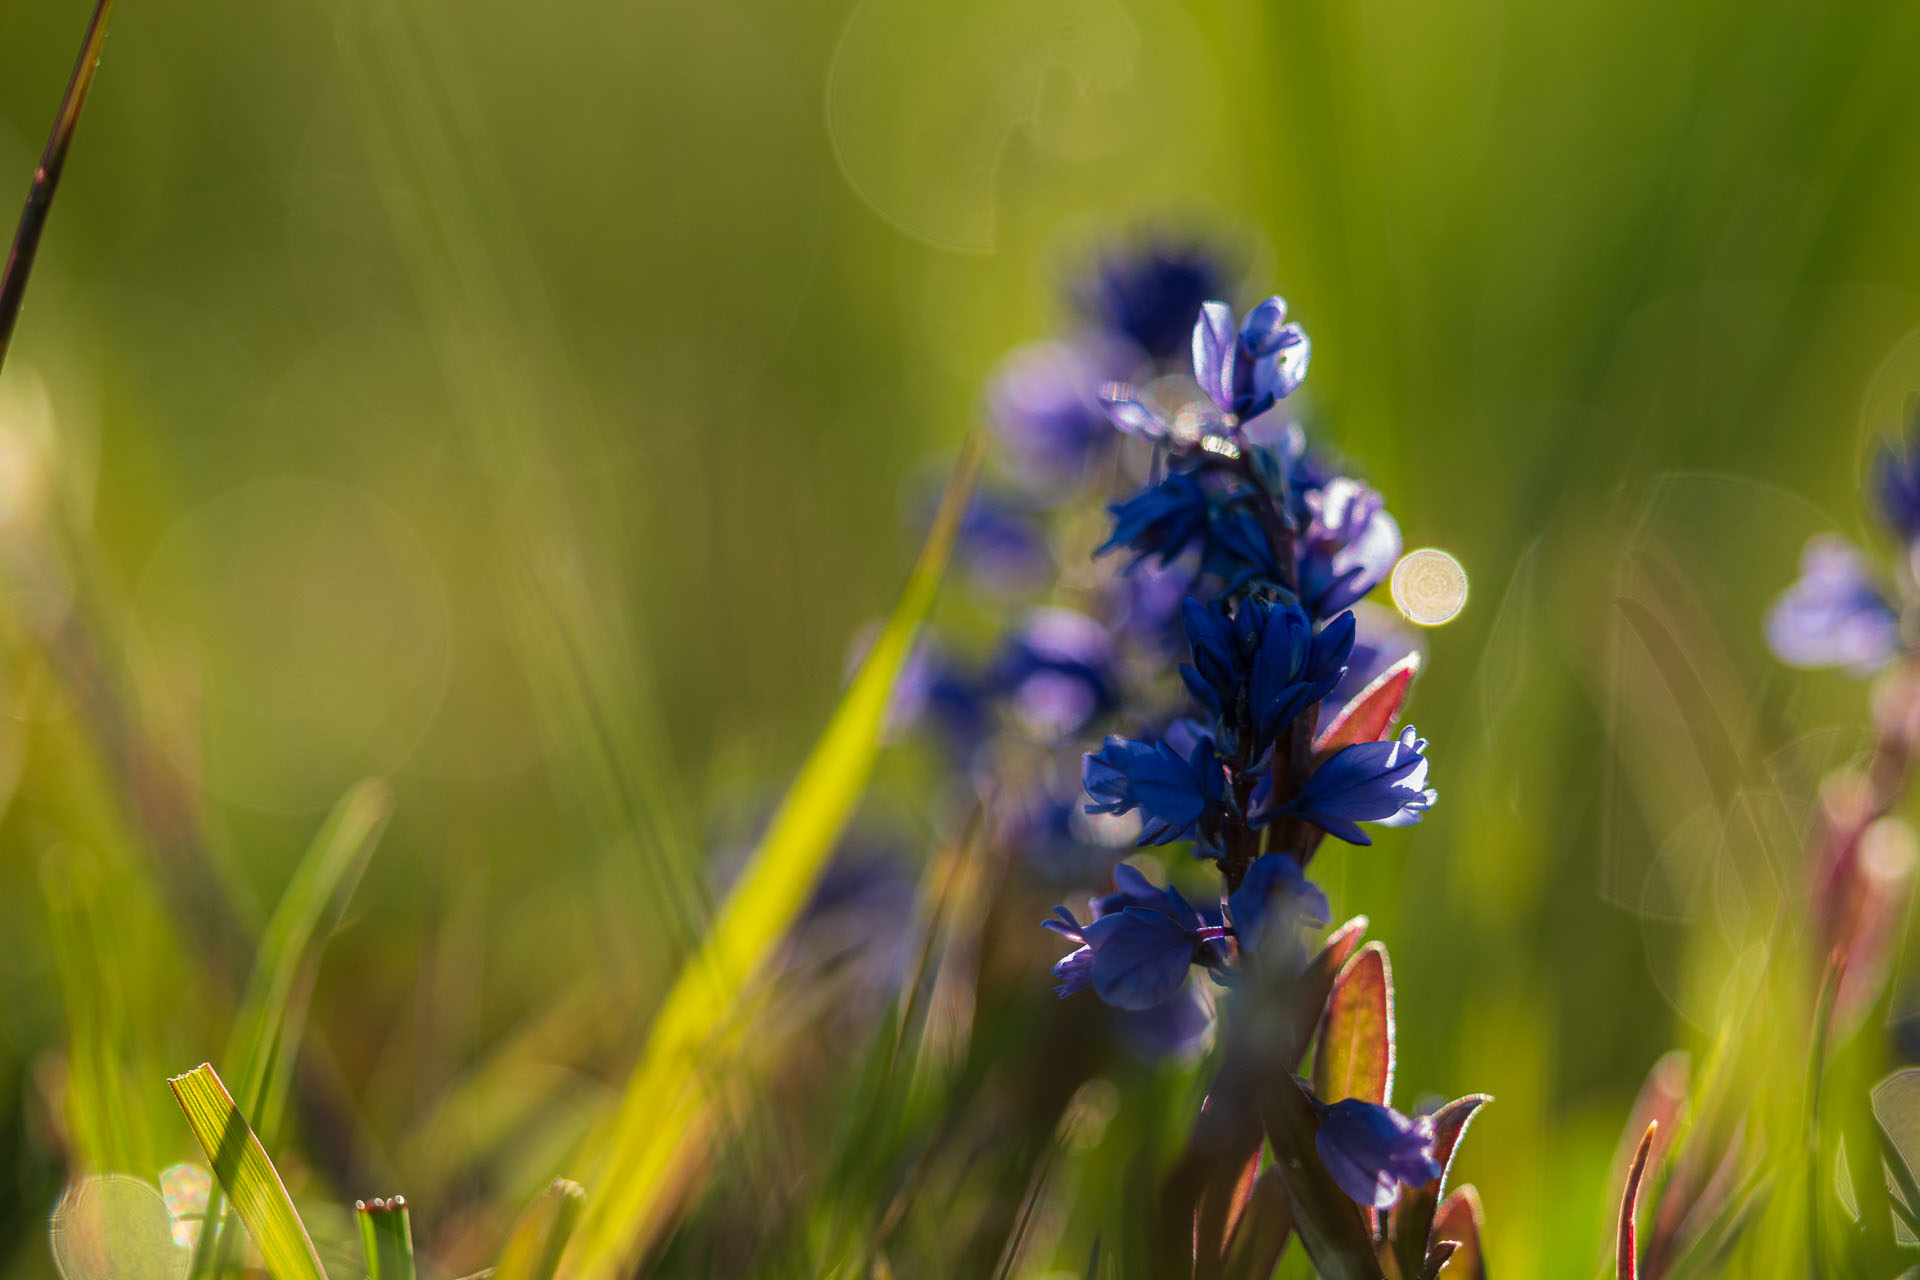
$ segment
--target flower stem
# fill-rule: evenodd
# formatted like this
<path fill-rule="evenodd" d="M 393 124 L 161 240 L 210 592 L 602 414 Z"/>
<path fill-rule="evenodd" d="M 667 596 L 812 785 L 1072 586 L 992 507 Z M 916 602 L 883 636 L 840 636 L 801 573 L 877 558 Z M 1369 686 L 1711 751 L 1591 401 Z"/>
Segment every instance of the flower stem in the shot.
<path fill-rule="evenodd" d="M 98 0 L 39 165 L 36 169 L 0 281 L 0 366 L 3 366 L 23 302 L 26 285 L 77 124 L 100 57 L 113 0 Z"/>

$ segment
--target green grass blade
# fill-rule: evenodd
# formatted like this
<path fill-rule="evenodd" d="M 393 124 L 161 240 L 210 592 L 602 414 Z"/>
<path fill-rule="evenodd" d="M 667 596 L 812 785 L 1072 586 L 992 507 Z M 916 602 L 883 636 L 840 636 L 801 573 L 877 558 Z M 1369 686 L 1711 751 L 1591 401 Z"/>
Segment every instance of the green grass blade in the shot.
<path fill-rule="evenodd" d="M 415 1280 L 415 1265 L 408 1207 L 403 1197 L 356 1202 L 355 1209 L 367 1265 L 368 1280 Z"/>
<path fill-rule="evenodd" d="M 879 732 L 891 690 L 935 595 L 971 493 L 981 455 L 971 439 L 962 452 L 940 508 L 898 604 L 794 782 L 698 951 L 686 962 L 653 1023 L 645 1047 L 602 1144 L 595 1189 L 569 1257 L 569 1274 L 598 1277 L 624 1272 L 664 1225 L 668 1209 L 683 1193 L 681 1178 L 710 1119 L 711 1081 L 743 1031 L 742 1004 L 767 958 L 802 908 L 865 786 L 877 753 Z"/>
<path fill-rule="evenodd" d="M 327 1280 L 314 1245 L 298 1215 L 279 1176 L 244 1115 L 209 1063 L 168 1082 L 214 1175 L 261 1254 L 274 1280 Z"/>
<path fill-rule="evenodd" d="M 556 1181 L 534 1201 L 516 1224 L 503 1249 L 493 1274 L 493 1280 L 552 1280 L 558 1269 L 562 1255 L 578 1223 L 585 1201 L 585 1191 L 578 1183 L 562 1179 Z"/>
<path fill-rule="evenodd" d="M 114 939 L 125 937 L 124 927 L 117 924 L 102 882 L 108 872 L 88 848 L 63 844 L 45 852 L 41 860 L 41 884 L 68 1029 L 66 1110 L 83 1168 L 99 1173 L 144 1170 L 153 1164 L 153 1147 L 129 1072 L 134 1038 L 126 990 L 112 969 Z"/>
<path fill-rule="evenodd" d="M 393 807 L 392 789 L 380 780 L 359 782 L 338 802 L 305 854 L 266 927 L 229 1044 L 227 1060 L 240 1066 L 239 1106 L 270 1142 L 276 1138 L 320 955 L 354 891 Z M 196 1278 L 220 1271 L 224 1261 L 225 1205 L 217 1192 L 209 1206 L 190 1276 Z"/>
<path fill-rule="evenodd" d="M 339 801 L 307 851 L 267 925 L 228 1048 L 228 1061 L 241 1064 L 239 1099 L 256 1126 L 271 1139 L 277 1127 L 320 955 L 353 893 L 393 806 L 392 791 L 382 780 L 359 782 Z"/>

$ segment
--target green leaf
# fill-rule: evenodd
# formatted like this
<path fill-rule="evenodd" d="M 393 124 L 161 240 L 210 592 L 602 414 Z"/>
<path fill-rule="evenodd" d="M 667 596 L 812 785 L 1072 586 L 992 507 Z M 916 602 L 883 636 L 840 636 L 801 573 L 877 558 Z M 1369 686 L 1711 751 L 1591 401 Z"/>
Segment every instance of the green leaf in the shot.
<path fill-rule="evenodd" d="M 254 1242 L 274 1280 L 327 1280 L 319 1258 L 278 1174 L 252 1128 L 211 1065 L 205 1064 L 168 1082 L 218 1182 Z"/>
<path fill-rule="evenodd" d="M 366 1260 L 368 1280 L 415 1280 L 415 1264 L 409 1210 L 403 1197 L 356 1202 L 355 1211 Z"/>
<path fill-rule="evenodd" d="M 1390 1101 L 1394 1063 L 1394 1040 L 1391 971 L 1384 945 L 1376 941 L 1365 946 L 1343 967 L 1335 981 L 1321 1024 L 1312 1077 L 1314 1092 L 1324 1103 L 1356 1098 L 1383 1105 Z"/>
<path fill-rule="evenodd" d="M 240 1064 L 239 1106 L 269 1142 L 277 1136 L 320 957 L 353 893 L 392 810 L 392 789 L 381 780 L 358 783 L 338 802 L 302 858 L 265 929 L 229 1043 L 226 1061 Z M 225 1267 L 226 1206 L 216 1194 L 208 1206 L 191 1273 L 195 1280 Z"/>
<path fill-rule="evenodd" d="M 973 487 L 981 456 L 977 440 L 970 440 L 963 449 L 932 527 L 896 608 L 860 667 L 696 954 L 688 959 L 650 1027 L 648 1039 L 608 1131 L 601 1134 L 594 1188 L 569 1255 L 571 1274 L 597 1278 L 626 1272 L 663 1228 L 711 1134 L 716 1089 L 750 1029 L 750 991 L 811 892 L 865 787 L 877 754 L 880 729 L 895 682 L 934 598 Z"/>
<path fill-rule="evenodd" d="M 228 1048 L 227 1061 L 241 1064 L 239 1101 L 258 1129 L 272 1139 L 284 1104 L 320 956 L 346 908 L 393 808 L 392 789 L 381 780 L 359 782 L 338 802 L 300 862 L 265 929 Z"/>
<path fill-rule="evenodd" d="M 551 1184 L 524 1212 L 509 1236 L 494 1270 L 493 1280 L 551 1280 L 558 1268 L 563 1252 L 575 1229 L 585 1202 L 584 1190 L 579 1183 L 562 1179 Z"/>
<path fill-rule="evenodd" d="M 66 1114 L 83 1168 L 96 1172 L 151 1168 L 154 1162 L 151 1142 L 128 1057 L 134 1039 L 129 994 L 112 966 L 115 940 L 126 935 L 107 887 L 111 873 L 89 849 L 64 843 L 46 851 L 41 860 L 41 886 L 67 1024 L 67 1079 Z"/>

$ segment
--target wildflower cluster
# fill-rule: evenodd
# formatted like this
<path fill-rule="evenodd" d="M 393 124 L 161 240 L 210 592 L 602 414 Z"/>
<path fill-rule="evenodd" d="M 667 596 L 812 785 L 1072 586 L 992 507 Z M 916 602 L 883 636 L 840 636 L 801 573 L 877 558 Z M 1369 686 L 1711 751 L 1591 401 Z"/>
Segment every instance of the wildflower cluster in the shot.
<path fill-rule="evenodd" d="M 1384 948 L 1357 949 L 1363 920 L 1342 927 L 1312 956 L 1313 936 L 1332 922 L 1328 900 L 1306 873 L 1325 836 L 1366 846 L 1370 827 L 1416 823 L 1434 803 L 1424 738 L 1395 722 L 1421 655 L 1407 632 L 1364 598 L 1391 573 L 1403 550 L 1399 528 L 1372 487 L 1331 467 L 1284 409 L 1308 372 L 1310 341 L 1276 296 L 1237 317 L 1224 301 L 1224 273 L 1204 252 L 1163 247 L 1109 261 L 1078 295 L 1086 327 L 1071 339 L 1026 347 L 1008 358 L 987 399 L 1007 462 L 1007 486 L 979 496 L 961 531 L 961 564 L 985 591 L 1014 599 L 1044 577 L 1028 571 L 1057 555 L 1062 565 L 1051 595 L 1014 623 L 995 657 L 972 667 L 931 644 L 915 660 L 895 704 L 898 719 L 935 722 L 992 814 L 998 836 L 1041 874 L 1081 880 L 1090 866 L 1112 867 L 1113 891 L 1092 897 L 1083 916 L 1062 905 L 1043 924 L 1070 947 L 1052 970 L 1060 997 L 1086 992 L 1130 1018 L 1166 1017 L 1160 1048 L 1186 1048 L 1216 1003 L 1203 989 L 1247 989 L 1247 999 L 1287 1002 L 1307 1024 L 1268 1077 L 1308 1109 L 1277 1134 L 1277 1108 L 1230 1109 L 1225 1071 L 1208 1124 L 1237 1128 L 1227 1144 L 1260 1162 L 1262 1135 L 1289 1158 L 1304 1141 L 1315 1170 L 1365 1215 L 1381 1214 L 1415 1190 L 1407 1222 L 1391 1230 L 1385 1216 L 1302 1224 L 1302 1239 L 1325 1267 L 1345 1247 L 1425 1266 L 1445 1166 L 1479 1096 L 1412 1118 L 1390 1107 L 1391 999 Z M 1195 898 L 1119 856 L 1123 845 L 1186 845 L 1218 875 L 1218 893 Z M 1347 1063 L 1323 1026 L 1373 1010 L 1367 1065 Z M 1088 537 L 1072 512 L 1103 485 L 1108 490 L 1103 534 Z M 1294 1077 L 1316 1027 L 1322 1040 L 1310 1082 Z M 1057 762 L 1080 742 L 1090 744 L 1074 780 Z M 1349 1226 L 1365 1243 L 1336 1243 Z"/>

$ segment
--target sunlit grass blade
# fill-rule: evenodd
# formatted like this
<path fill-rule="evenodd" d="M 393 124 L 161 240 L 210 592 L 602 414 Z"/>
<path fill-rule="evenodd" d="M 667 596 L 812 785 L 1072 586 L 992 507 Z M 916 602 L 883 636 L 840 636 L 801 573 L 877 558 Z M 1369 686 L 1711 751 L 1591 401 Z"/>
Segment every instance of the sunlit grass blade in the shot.
<path fill-rule="evenodd" d="M 355 1212 L 366 1260 L 368 1280 L 415 1280 L 415 1268 L 409 1211 L 404 1197 L 355 1202 Z"/>
<path fill-rule="evenodd" d="M 898 604 L 850 685 L 697 952 L 687 961 L 657 1015 L 609 1132 L 604 1135 L 594 1189 L 568 1260 L 570 1273 L 596 1278 L 625 1270 L 664 1226 L 667 1209 L 685 1190 L 677 1184 L 708 1125 L 713 1078 L 746 1030 L 741 1017 L 743 998 L 804 904 L 862 793 L 877 754 L 880 729 L 892 688 L 933 600 L 971 493 L 980 458 L 979 443 L 970 439 L 961 454 L 939 510 Z"/>
<path fill-rule="evenodd" d="M 254 1126 L 271 1141 L 277 1134 L 320 955 L 348 903 L 392 809 L 392 791 L 385 782 L 374 780 L 356 784 L 336 805 L 302 859 L 266 927 L 229 1044 L 227 1060 L 240 1066 L 239 1104 Z M 220 1270 L 226 1221 L 221 1195 L 213 1196 L 194 1258 L 194 1277 Z"/>
<path fill-rule="evenodd" d="M 565 1249 L 576 1227 L 586 1200 L 584 1189 L 577 1182 L 561 1179 L 551 1184 L 528 1208 L 516 1224 L 502 1251 L 494 1271 L 494 1280 L 553 1280 Z"/>
<path fill-rule="evenodd" d="M 152 1167 L 152 1145 L 129 1077 L 127 995 L 107 968 L 116 932 L 101 881 L 106 871 L 88 849 L 64 844 L 48 851 L 41 860 L 41 883 L 68 1027 L 66 1111 L 83 1167 L 94 1172 L 125 1172 Z"/>
<path fill-rule="evenodd" d="M 253 1240 L 274 1280 L 327 1280 L 314 1245 L 298 1215 L 279 1176 L 252 1128 L 210 1064 L 205 1064 L 168 1082 L 219 1184 Z"/>
<path fill-rule="evenodd" d="M 104 43 L 113 0 L 98 0 L 45 148 L 33 178 L 0 281 L 0 366 L 4 362 L 24 299 L 24 293 L 55 192 Z"/>
<path fill-rule="evenodd" d="M 282 1107 L 320 955 L 354 891 L 394 805 L 391 789 L 384 781 L 372 780 L 356 784 L 337 804 L 302 859 L 267 926 L 228 1049 L 229 1060 L 241 1064 L 240 1099 L 258 1129 L 272 1137 Z"/>

